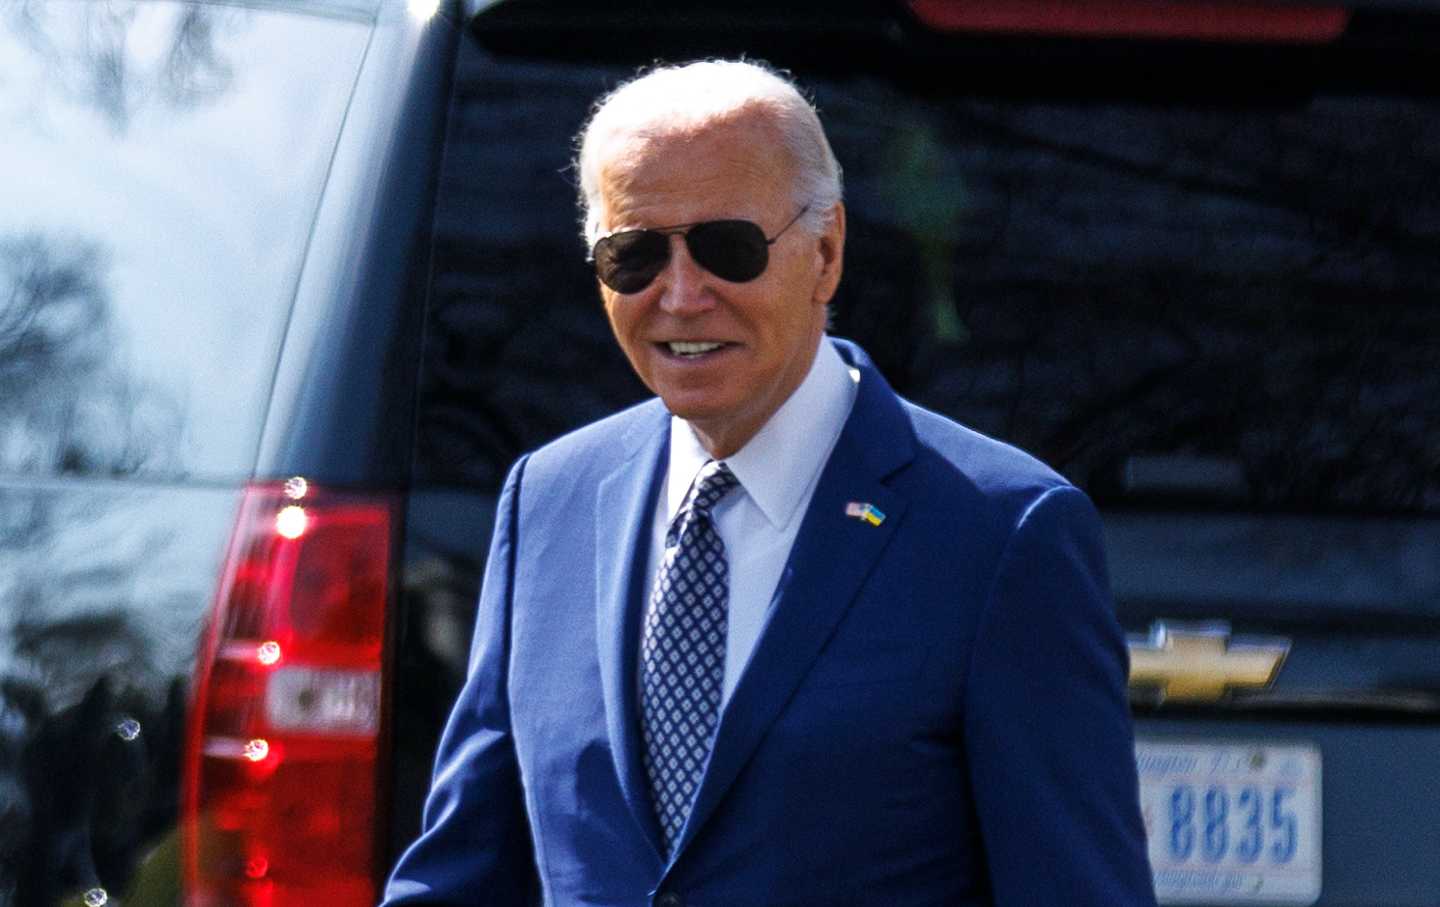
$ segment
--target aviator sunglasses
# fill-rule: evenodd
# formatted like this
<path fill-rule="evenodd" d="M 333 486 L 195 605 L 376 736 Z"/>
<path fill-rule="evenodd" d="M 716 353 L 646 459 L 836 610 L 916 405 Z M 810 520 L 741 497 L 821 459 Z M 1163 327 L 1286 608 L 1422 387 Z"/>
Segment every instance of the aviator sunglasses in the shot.
<path fill-rule="evenodd" d="M 808 204 L 772 237 L 767 238 L 759 225 L 747 220 L 718 220 L 651 229 L 623 230 L 605 235 L 595 242 L 588 259 L 593 262 L 598 278 L 608 287 L 622 294 L 636 293 L 646 288 L 665 267 L 670 257 L 670 236 L 679 235 L 683 237 L 690 256 L 702 267 L 721 279 L 731 282 L 748 282 L 760 276 L 768 267 L 768 249 L 809 210 Z"/>

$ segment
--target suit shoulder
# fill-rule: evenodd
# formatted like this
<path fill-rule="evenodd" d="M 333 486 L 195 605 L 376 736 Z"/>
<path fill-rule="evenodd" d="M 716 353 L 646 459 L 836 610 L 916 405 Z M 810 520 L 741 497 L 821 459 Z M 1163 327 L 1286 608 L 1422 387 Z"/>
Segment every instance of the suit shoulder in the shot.
<path fill-rule="evenodd" d="M 1005 552 L 1026 525 L 1033 527 L 1032 536 L 1053 545 L 1064 539 L 1085 539 L 1087 544 L 1098 543 L 1100 526 L 1096 509 L 1084 493 L 1051 468 L 1024 451 L 917 406 L 905 404 L 916 436 L 916 453 L 909 466 L 891 480 L 908 501 L 905 519 L 923 545 L 935 545 L 940 552 L 952 551 L 957 543 L 965 545 L 966 561 L 999 570 Z M 946 554 L 936 554 L 936 561 L 944 561 Z"/>
<path fill-rule="evenodd" d="M 1057 488 L 1074 488 L 1067 479 L 1032 455 L 1010 444 L 986 435 L 906 400 L 905 407 L 915 432 L 922 462 L 928 460 L 931 468 L 953 473 L 958 483 L 991 500 L 1010 500 L 1020 507 Z"/>
<path fill-rule="evenodd" d="M 668 426 L 669 415 L 658 398 L 651 398 L 556 438 L 527 455 L 526 481 L 541 480 L 558 471 L 570 477 L 579 477 L 595 471 L 607 471 L 632 451 Z"/>

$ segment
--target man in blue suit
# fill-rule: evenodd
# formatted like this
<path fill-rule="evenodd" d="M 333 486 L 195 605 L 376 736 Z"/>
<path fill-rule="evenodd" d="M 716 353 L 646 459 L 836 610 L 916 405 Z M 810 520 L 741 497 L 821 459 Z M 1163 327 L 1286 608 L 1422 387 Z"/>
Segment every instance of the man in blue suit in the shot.
<path fill-rule="evenodd" d="M 579 162 L 587 229 L 606 312 L 621 347 L 656 399 L 573 433 L 518 461 L 502 492 L 466 682 L 441 743 L 422 834 L 394 869 L 386 904 L 720 907 L 859 905 L 1153 905 L 1137 796 L 1123 638 L 1112 615 L 1097 517 L 1086 497 L 1036 460 L 898 398 L 858 347 L 826 338 L 827 306 L 841 278 L 845 228 L 838 169 L 815 112 L 787 80 L 753 63 L 708 62 L 655 70 L 609 95 L 584 131 Z"/>

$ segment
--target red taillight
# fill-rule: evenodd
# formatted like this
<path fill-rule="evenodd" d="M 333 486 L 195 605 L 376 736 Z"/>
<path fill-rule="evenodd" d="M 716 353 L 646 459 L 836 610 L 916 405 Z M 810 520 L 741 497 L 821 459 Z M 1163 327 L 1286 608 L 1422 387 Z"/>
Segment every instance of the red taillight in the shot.
<path fill-rule="evenodd" d="M 284 485 L 251 485 L 243 498 L 205 643 L 200 654 L 185 757 L 183 814 L 186 904 L 255 907 L 374 905 L 379 839 L 376 808 L 381 768 L 382 676 L 394 509 L 389 497 L 327 492 L 294 480 Z"/>
<path fill-rule="evenodd" d="M 1334 41 L 1343 35 L 1350 18 L 1347 9 L 1333 3 L 1268 3 L 1249 0 L 1187 0 L 1181 3 L 1176 0 L 910 0 L 910 6 L 922 24 L 937 30 L 1042 35 L 1275 43 L 1319 44 Z"/>

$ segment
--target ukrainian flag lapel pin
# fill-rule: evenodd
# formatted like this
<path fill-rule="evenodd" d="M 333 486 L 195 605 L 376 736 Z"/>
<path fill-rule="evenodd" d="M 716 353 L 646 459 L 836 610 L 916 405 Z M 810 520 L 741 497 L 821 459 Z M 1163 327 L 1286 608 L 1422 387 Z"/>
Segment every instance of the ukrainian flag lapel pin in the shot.
<path fill-rule="evenodd" d="M 874 526 L 881 526 L 886 515 L 871 503 L 851 501 L 846 506 L 845 512 L 847 516 L 864 521 Z"/>

